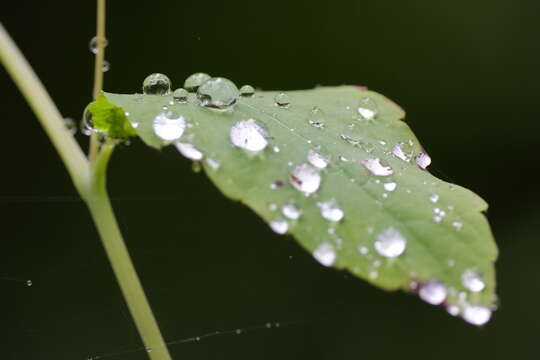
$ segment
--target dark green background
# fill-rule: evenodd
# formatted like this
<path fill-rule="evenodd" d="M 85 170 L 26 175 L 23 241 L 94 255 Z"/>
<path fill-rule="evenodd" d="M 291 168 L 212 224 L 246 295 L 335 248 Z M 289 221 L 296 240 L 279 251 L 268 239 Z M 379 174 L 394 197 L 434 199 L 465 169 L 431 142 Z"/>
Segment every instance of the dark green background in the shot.
<path fill-rule="evenodd" d="M 399 356 L 418 359 L 537 359 L 540 326 L 539 191 L 540 2 L 534 0 L 384 1 L 131 1 L 111 0 L 108 9 L 109 47 L 105 56 L 111 63 L 104 88 L 113 92 L 136 92 L 146 74 L 158 71 L 168 74 L 177 86 L 192 72 L 203 71 L 266 89 L 304 89 L 317 85 L 362 84 L 391 98 L 407 109 L 407 120 L 433 158 L 432 173 L 472 189 L 490 202 L 489 219 L 502 254 L 497 264 L 500 307 L 490 324 L 481 330 L 403 293 L 386 293 L 344 273 L 322 268 L 289 237 L 279 237 L 246 208 L 223 197 L 203 175 L 193 173 L 189 163 L 170 148 L 160 153 L 137 142 L 115 153 L 110 172 L 110 190 L 126 240 L 167 340 L 176 340 L 227 329 L 259 327 L 238 335 L 223 335 L 171 346 L 174 359 L 389 359 Z M 138 339 L 85 206 L 79 201 L 59 158 L 6 72 L 0 69 L 1 115 L 2 120 L 0 203 L 1 222 L 0 279 L 0 359 L 75 360 L 139 348 Z M 93 60 L 87 45 L 95 30 L 94 1 L 16 1 L 0 5 L 1 19 L 29 59 L 64 115 L 78 119 L 91 96 Z M 111 357 L 125 360 L 146 359 L 143 351 Z M 33 279 L 33 287 L 6 278 Z M 267 321 L 282 323 L 279 328 L 265 329 Z"/>

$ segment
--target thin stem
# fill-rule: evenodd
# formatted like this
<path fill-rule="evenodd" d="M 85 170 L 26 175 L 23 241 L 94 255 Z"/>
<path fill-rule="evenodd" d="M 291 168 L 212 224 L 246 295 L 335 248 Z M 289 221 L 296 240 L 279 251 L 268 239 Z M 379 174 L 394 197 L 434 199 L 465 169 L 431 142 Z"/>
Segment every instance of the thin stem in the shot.
<path fill-rule="evenodd" d="M 105 34 L 106 8 L 106 0 L 97 0 L 96 38 L 96 45 L 97 45 L 95 57 L 94 78 L 93 99 L 95 100 L 99 95 L 103 87 L 103 69 L 106 38 Z M 90 160 L 94 160 L 98 154 L 99 146 L 98 137 L 96 133 L 91 133 L 89 155 Z"/>
<path fill-rule="evenodd" d="M 171 358 L 136 272 L 122 237 L 107 194 L 105 181 L 107 164 L 114 148 L 114 140 L 109 140 L 102 147 L 93 167 L 91 195 L 87 202 L 113 269 L 131 313 L 151 360 L 170 360 Z"/>
<path fill-rule="evenodd" d="M 89 164 L 84 154 L 77 143 L 67 129 L 63 118 L 41 82 L 33 70 L 7 32 L 0 22 L 0 59 L 44 128 L 65 165 L 76 187 L 84 198 L 85 183 L 88 178 L 89 172 Z"/>

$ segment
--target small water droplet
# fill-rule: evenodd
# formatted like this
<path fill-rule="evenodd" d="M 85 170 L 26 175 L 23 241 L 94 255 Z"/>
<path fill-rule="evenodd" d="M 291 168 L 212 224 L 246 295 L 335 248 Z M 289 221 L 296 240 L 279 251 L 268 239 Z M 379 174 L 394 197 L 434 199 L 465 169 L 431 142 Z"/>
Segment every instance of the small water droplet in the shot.
<path fill-rule="evenodd" d="M 190 92 L 196 92 L 201 85 L 212 77 L 205 73 L 194 73 L 187 78 L 184 83 L 184 88 Z"/>
<path fill-rule="evenodd" d="M 254 95 L 255 91 L 255 89 L 250 85 L 244 85 L 239 89 L 240 95 L 240 96 L 245 97 L 250 97 Z"/>
<path fill-rule="evenodd" d="M 295 167 L 289 176 L 289 180 L 292 185 L 298 190 L 302 192 L 306 195 L 310 195 L 318 190 L 321 182 L 321 177 L 317 169 L 312 166 L 308 164 L 304 163 Z"/>
<path fill-rule="evenodd" d="M 175 145 L 178 150 L 181 154 L 187 158 L 192 160 L 197 161 L 201 160 L 203 158 L 204 154 L 193 145 L 189 143 L 176 142 Z"/>
<path fill-rule="evenodd" d="M 417 164 L 420 168 L 425 169 L 431 164 L 431 159 L 429 155 L 425 153 L 419 153 L 421 154 L 417 155 L 415 159 Z"/>
<path fill-rule="evenodd" d="M 278 146 L 274 146 L 273 149 L 274 152 L 279 153 L 280 152 L 280 148 Z"/>
<path fill-rule="evenodd" d="M 359 138 L 354 138 L 350 136 L 344 134 L 340 134 L 341 139 L 345 141 L 354 146 L 360 145 L 361 141 Z"/>
<path fill-rule="evenodd" d="M 307 157 L 308 161 L 314 166 L 320 169 L 321 169 L 325 168 L 328 164 L 328 159 L 324 157 L 316 151 L 313 149 L 309 149 Z"/>
<path fill-rule="evenodd" d="M 168 141 L 172 141 L 176 140 L 182 136 L 184 132 L 186 125 L 185 118 L 174 111 L 167 111 L 159 114 L 154 118 L 153 125 L 153 129 L 156 135 L 163 140 Z"/>
<path fill-rule="evenodd" d="M 110 64 L 107 60 L 103 60 L 102 67 L 102 72 L 106 72 L 110 70 Z"/>
<path fill-rule="evenodd" d="M 473 292 L 478 292 L 482 291 L 485 287 L 485 283 L 481 276 L 477 273 L 475 269 L 468 269 L 463 272 L 461 277 L 461 281 L 463 286 L 467 289 Z"/>
<path fill-rule="evenodd" d="M 198 87 L 197 94 L 202 106 L 222 110 L 226 110 L 235 104 L 239 96 L 239 90 L 233 82 L 225 78 L 219 77 L 213 78 L 206 81 Z"/>
<path fill-rule="evenodd" d="M 288 95 L 284 93 L 279 93 L 274 97 L 275 105 L 282 108 L 287 108 L 290 104 L 290 100 Z"/>
<path fill-rule="evenodd" d="M 87 136 L 89 136 L 94 133 L 99 133 L 100 131 L 93 126 L 93 116 L 89 109 L 87 108 L 86 108 L 83 114 L 82 121 L 81 119 L 80 127 L 81 133 L 82 133 Z"/>
<path fill-rule="evenodd" d="M 146 352 L 150 353 L 151 351 L 152 353 L 152 348 L 151 347 L 147 347 L 145 348 Z"/>
<path fill-rule="evenodd" d="M 27 286 L 30 287 L 34 284 L 33 283 L 32 280 L 27 280 L 26 283 Z"/>
<path fill-rule="evenodd" d="M 236 329 L 235 333 L 238 335 L 240 335 L 242 332 L 242 330 L 240 329 Z"/>
<path fill-rule="evenodd" d="M 265 324 L 266 328 L 271 328 L 272 326 L 272 324 L 271 323 L 267 323 Z"/>
<path fill-rule="evenodd" d="M 397 187 L 397 183 L 395 182 L 388 182 L 383 185 L 385 190 L 390 192 L 394 191 Z"/>
<path fill-rule="evenodd" d="M 336 258 L 336 252 L 333 245 L 327 242 L 322 242 L 315 248 L 312 254 L 317 261 L 324 266 L 328 267 L 332 266 L 335 262 Z"/>
<path fill-rule="evenodd" d="M 187 90 L 183 88 L 177 88 L 173 93 L 173 98 L 176 103 L 186 103 L 188 99 L 188 94 L 189 94 Z"/>
<path fill-rule="evenodd" d="M 360 253 L 360 254 L 364 255 L 368 254 L 369 250 L 366 246 L 358 246 L 358 250 Z"/>
<path fill-rule="evenodd" d="M 92 37 L 89 43 L 89 49 L 92 53 L 97 54 L 98 52 L 98 40 L 97 36 L 93 36 L 95 37 Z M 106 38 L 102 38 L 101 42 L 103 43 L 103 48 L 106 48 L 108 45 L 108 41 Z"/>
<path fill-rule="evenodd" d="M 381 162 L 380 159 L 375 157 L 376 158 L 372 158 L 365 160 L 362 161 L 363 166 L 370 172 L 374 175 L 377 176 L 388 176 L 393 174 L 393 172 L 392 168 L 388 166 L 384 166 Z"/>
<path fill-rule="evenodd" d="M 144 79 L 142 88 L 144 94 L 151 95 L 169 95 L 171 87 L 171 82 L 169 78 L 165 75 L 160 73 L 153 73 Z"/>
<path fill-rule="evenodd" d="M 288 230 L 288 222 L 284 220 L 278 219 L 279 220 L 274 220 L 269 223 L 270 226 L 272 230 L 278 234 L 282 234 L 281 235 L 285 234 Z"/>
<path fill-rule="evenodd" d="M 463 319 L 469 323 L 475 325 L 480 326 L 485 324 L 491 319 L 492 312 L 489 308 L 482 306 L 477 306 L 469 305 L 464 308 L 463 315 Z"/>
<path fill-rule="evenodd" d="M 231 142 L 235 146 L 249 151 L 256 152 L 263 150 L 267 145 L 268 143 L 266 139 L 269 136 L 266 130 L 259 125 L 253 118 L 236 122 L 231 128 L 229 133 Z"/>
<path fill-rule="evenodd" d="M 282 211 L 283 215 L 288 218 L 292 220 L 297 220 L 302 215 L 302 211 L 293 203 L 288 203 L 284 205 L 283 204 Z"/>
<path fill-rule="evenodd" d="M 74 120 L 71 118 L 67 117 L 65 118 L 64 119 L 64 124 L 66 128 L 71 135 L 75 135 L 76 134 L 78 129 L 76 124 Z"/>
<path fill-rule="evenodd" d="M 393 258 L 401 255 L 405 251 L 407 242 L 405 237 L 401 233 L 400 231 L 392 227 L 389 227 L 380 232 L 376 237 L 374 244 L 375 249 L 379 255 L 389 258 Z"/>
<path fill-rule="evenodd" d="M 419 295 L 421 299 L 430 304 L 434 305 L 438 305 L 444 302 L 447 296 L 447 290 L 445 286 L 440 282 L 436 280 L 432 280 L 422 285 L 419 291 Z"/>
<path fill-rule="evenodd" d="M 308 119 L 308 123 L 313 126 L 320 129 L 323 129 L 325 125 L 324 120 L 325 122 L 325 115 L 323 111 L 318 107 L 316 106 L 317 107 L 313 107 L 311 111 Z"/>
<path fill-rule="evenodd" d="M 429 200 L 433 203 L 434 203 L 438 202 L 439 198 L 439 195 L 437 194 L 432 194 L 431 196 L 430 194 Z"/>
<path fill-rule="evenodd" d="M 452 305 L 450 305 L 446 307 L 447 312 L 452 316 L 456 316 L 459 315 L 460 310 L 458 306 Z"/>
<path fill-rule="evenodd" d="M 340 155 L 339 158 L 340 161 L 344 162 L 348 162 L 349 160 L 348 158 L 342 155 Z"/>
<path fill-rule="evenodd" d="M 327 201 L 317 203 L 320 209 L 321 216 L 325 219 L 329 221 L 335 222 L 339 222 L 343 218 L 345 214 L 335 199 L 332 199 Z"/>
<path fill-rule="evenodd" d="M 219 169 L 220 165 L 220 163 L 216 160 L 212 158 L 206 158 L 206 162 L 210 168 L 211 168 L 215 170 Z"/>
<path fill-rule="evenodd" d="M 404 143 L 400 143 L 395 145 L 392 147 L 392 154 L 396 157 L 406 162 L 410 162 L 410 161 L 412 157 L 412 147 L 411 147 Z"/>
<path fill-rule="evenodd" d="M 377 106 L 373 99 L 372 99 L 368 97 L 363 97 L 360 101 L 357 111 L 361 118 L 365 120 L 372 120 L 376 117 L 377 113 Z"/>
<path fill-rule="evenodd" d="M 452 221 L 452 226 L 455 228 L 459 230 L 463 227 L 463 223 L 458 221 L 454 221 L 453 223 Z"/>

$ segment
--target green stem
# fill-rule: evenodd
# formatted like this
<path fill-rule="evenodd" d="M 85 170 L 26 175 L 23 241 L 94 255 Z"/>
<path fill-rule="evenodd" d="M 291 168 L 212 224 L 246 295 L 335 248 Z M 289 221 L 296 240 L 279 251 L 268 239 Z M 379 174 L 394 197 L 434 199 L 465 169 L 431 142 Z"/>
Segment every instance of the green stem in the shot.
<path fill-rule="evenodd" d="M 171 360 L 170 356 L 130 258 L 119 229 L 106 190 L 106 170 L 108 162 L 114 148 L 114 143 L 111 139 L 102 147 L 94 161 L 89 162 L 80 147 L 66 128 L 61 115 L 44 87 L 18 48 L 0 23 L 0 59 L 3 64 L 24 96 L 48 135 L 65 165 L 79 193 L 87 204 L 97 227 L 115 274 L 145 346 L 149 350 L 148 354 L 151 360 Z"/>
<path fill-rule="evenodd" d="M 85 184 L 89 175 L 89 164 L 83 152 L 65 126 L 63 118 L 41 82 L 12 39 L 0 22 L 0 59 L 3 64 L 25 98 L 44 128 L 51 141 L 58 152 L 79 192 L 84 198 Z"/>
<path fill-rule="evenodd" d="M 124 296 L 151 360 L 170 360 L 171 358 L 138 277 L 122 237 L 107 194 L 105 181 L 107 164 L 114 148 L 114 142 L 109 139 L 102 147 L 93 167 L 90 195 L 87 202 L 101 237 L 104 246 Z"/>

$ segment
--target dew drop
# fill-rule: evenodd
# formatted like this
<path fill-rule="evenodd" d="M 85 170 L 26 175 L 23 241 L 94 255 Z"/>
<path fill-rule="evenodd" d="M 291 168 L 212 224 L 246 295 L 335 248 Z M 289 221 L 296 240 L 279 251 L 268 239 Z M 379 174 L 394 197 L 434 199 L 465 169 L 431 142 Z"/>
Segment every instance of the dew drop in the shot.
<path fill-rule="evenodd" d="M 176 140 L 182 136 L 184 132 L 186 125 L 185 118 L 174 111 L 167 111 L 159 114 L 154 118 L 153 123 L 153 129 L 156 135 L 163 140 L 168 141 L 172 141 Z"/>
<path fill-rule="evenodd" d="M 298 190 L 302 192 L 306 195 L 310 195 L 318 190 L 321 182 L 321 177 L 317 169 L 312 166 L 308 164 L 304 163 L 295 167 L 289 175 L 289 180 L 292 185 Z"/>
<path fill-rule="evenodd" d="M 475 325 L 480 326 L 486 324 L 490 320 L 492 312 L 489 308 L 482 306 L 477 306 L 469 305 L 464 308 L 463 315 L 463 319 L 469 323 Z"/>
<path fill-rule="evenodd" d="M 240 95 L 240 96 L 245 97 L 250 97 L 254 95 L 255 91 L 255 89 L 250 85 L 244 85 L 239 89 Z"/>
<path fill-rule="evenodd" d="M 376 103 L 370 98 L 366 97 L 362 98 L 358 107 L 357 110 L 362 119 L 367 120 L 372 120 L 376 117 L 377 113 L 377 107 Z"/>
<path fill-rule="evenodd" d="M 206 158 L 206 162 L 210 168 L 215 170 L 219 169 L 220 165 L 220 163 L 216 160 L 212 158 Z"/>
<path fill-rule="evenodd" d="M 359 246 L 358 249 L 359 253 L 363 255 L 366 255 L 369 251 L 369 249 L 365 246 Z"/>
<path fill-rule="evenodd" d="M 204 154 L 193 145 L 189 143 L 176 142 L 175 145 L 178 150 L 181 154 L 187 158 L 192 160 L 197 161 L 201 160 L 203 158 Z"/>
<path fill-rule="evenodd" d="M 173 98 L 175 102 L 180 103 L 186 103 L 188 99 L 188 94 L 189 94 L 187 90 L 183 88 L 177 88 L 173 93 Z"/>
<path fill-rule="evenodd" d="M 102 67 L 102 72 L 106 72 L 110 70 L 110 64 L 107 60 L 103 60 Z"/>
<path fill-rule="evenodd" d="M 406 162 L 410 162 L 410 161 L 412 157 L 412 149 L 404 150 L 404 147 L 408 145 L 404 143 L 400 143 L 395 145 L 392 147 L 392 154 L 396 157 Z M 411 151 L 409 152 L 405 152 L 409 150 Z"/>
<path fill-rule="evenodd" d="M 197 94 L 202 106 L 216 109 L 225 110 L 229 109 L 233 105 L 235 104 L 240 94 L 238 89 L 234 83 L 226 78 L 216 77 L 217 78 L 212 78 L 206 81 L 198 87 Z"/>
<path fill-rule="evenodd" d="M 272 148 L 274 152 L 279 153 L 280 152 L 280 148 L 277 146 L 275 146 Z"/>
<path fill-rule="evenodd" d="M 278 234 L 282 235 L 286 233 L 288 230 L 288 222 L 280 219 L 281 220 L 274 220 L 269 223 L 270 226 L 272 230 Z"/>
<path fill-rule="evenodd" d="M 430 194 L 429 200 L 433 203 L 434 203 L 438 202 L 439 198 L 439 195 L 437 194 L 432 194 L 431 196 Z"/>
<path fill-rule="evenodd" d="M 64 118 L 64 124 L 66 128 L 71 135 L 75 135 L 76 134 L 78 129 L 76 124 L 74 120 L 72 118 L 66 117 L 68 118 Z"/>
<path fill-rule="evenodd" d="M 420 168 L 425 169 L 431 164 L 431 159 L 429 155 L 425 153 L 419 153 L 421 154 L 417 155 L 415 159 L 417 164 Z"/>
<path fill-rule="evenodd" d="M 26 283 L 27 286 L 30 287 L 34 284 L 33 283 L 32 280 L 27 280 Z"/>
<path fill-rule="evenodd" d="M 93 116 L 89 109 L 87 108 L 86 108 L 83 115 L 80 125 L 80 127 L 81 131 L 84 135 L 89 136 L 93 133 L 99 133 L 100 131 L 94 127 L 93 122 Z"/>
<path fill-rule="evenodd" d="M 93 36 L 95 37 L 92 37 L 89 43 L 89 49 L 92 53 L 97 54 L 98 52 L 98 40 L 97 36 Z M 108 40 L 105 38 L 102 39 L 103 44 L 103 48 L 106 48 L 108 45 Z"/>
<path fill-rule="evenodd" d="M 240 120 L 232 126 L 229 134 L 232 144 L 237 147 L 250 151 L 255 152 L 263 150 L 269 142 L 265 139 L 269 136 L 266 130 L 259 125 L 257 123 L 254 119 Z"/>
<path fill-rule="evenodd" d="M 295 204 L 291 203 L 286 203 L 282 208 L 282 212 L 284 216 L 292 220 L 297 220 L 302 214 L 302 212 Z"/>
<path fill-rule="evenodd" d="M 211 78 L 209 74 L 198 72 L 200 73 L 195 73 L 191 75 L 186 79 L 184 83 L 184 87 L 187 91 L 192 92 L 196 92 L 199 87 L 205 82 Z"/>
<path fill-rule="evenodd" d="M 311 109 L 310 114 L 308 119 L 308 123 L 314 127 L 321 129 L 325 126 L 324 120 L 325 122 L 325 117 L 324 113 L 320 108 L 316 106 Z"/>
<path fill-rule="evenodd" d="M 468 269 L 463 272 L 461 277 L 461 281 L 463 286 L 467 289 L 473 292 L 478 292 L 482 291 L 485 287 L 485 283 L 481 276 L 473 269 Z"/>
<path fill-rule="evenodd" d="M 279 93 L 274 97 L 275 105 L 282 108 L 287 108 L 290 104 L 290 100 L 288 95 L 284 93 Z"/>
<path fill-rule="evenodd" d="M 350 136 L 343 134 L 340 135 L 341 139 L 342 139 L 352 145 L 355 146 L 359 145 L 361 142 L 362 141 L 358 138 L 354 138 Z"/>
<path fill-rule="evenodd" d="M 320 169 L 321 169 L 325 168 L 328 164 L 328 160 L 316 151 L 313 149 L 309 149 L 307 157 L 308 161 L 314 166 Z"/>
<path fill-rule="evenodd" d="M 313 256 L 318 262 L 324 266 L 328 267 L 332 266 L 335 262 L 336 258 L 336 252 L 333 245 L 327 242 L 321 242 L 313 251 Z"/>
<path fill-rule="evenodd" d="M 332 199 L 325 202 L 320 202 L 316 204 L 320 207 L 321 216 L 326 220 L 334 222 L 339 222 L 343 218 L 345 214 L 344 212 L 335 199 Z"/>
<path fill-rule="evenodd" d="M 459 313 L 460 311 L 458 306 L 452 305 L 450 305 L 446 307 L 447 312 L 452 316 L 456 316 L 460 314 Z"/>
<path fill-rule="evenodd" d="M 401 255 L 405 251 L 407 242 L 405 237 L 396 229 L 392 227 L 389 227 L 380 232 L 376 237 L 374 244 L 375 249 L 379 255 L 389 258 L 393 258 Z"/>
<path fill-rule="evenodd" d="M 397 183 L 395 182 L 388 182 L 383 185 L 385 190 L 390 192 L 394 191 L 397 187 Z"/>
<path fill-rule="evenodd" d="M 143 82 L 143 93 L 149 95 L 169 95 L 171 87 L 171 82 L 169 78 L 165 75 L 160 73 L 153 73 L 145 78 Z"/>
<path fill-rule="evenodd" d="M 432 280 L 422 285 L 419 291 L 419 295 L 421 299 L 430 304 L 434 305 L 438 305 L 444 302 L 447 296 L 447 289 L 443 284 L 436 280 Z"/>
<path fill-rule="evenodd" d="M 463 227 L 463 223 L 458 221 L 454 221 L 453 223 L 452 221 L 452 226 L 455 228 L 459 230 Z"/>
<path fill-rule="evenodd" d="M 393 174 L 393 172 L 392 168 L 388 166 L 384 166 L 381 162 L 380 159 L 375 157 L 376 158 L 372 158 L 365 160 L 362 161 L 363 166 L 374 175 L 377 176 L 388 176 Z"/>
<path fill-rule="evenodd" d="M 348 158 L 342 155 L 340 155 L 339 158 L 340 161 L 344 162 L 348 162 L 349 160 Z"/>

